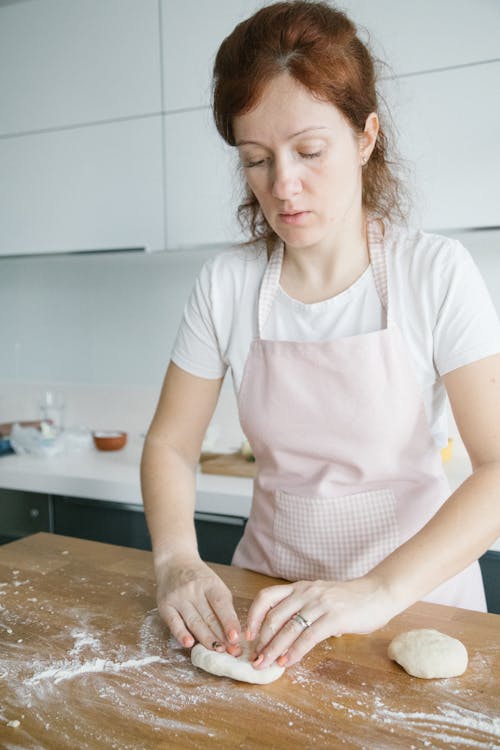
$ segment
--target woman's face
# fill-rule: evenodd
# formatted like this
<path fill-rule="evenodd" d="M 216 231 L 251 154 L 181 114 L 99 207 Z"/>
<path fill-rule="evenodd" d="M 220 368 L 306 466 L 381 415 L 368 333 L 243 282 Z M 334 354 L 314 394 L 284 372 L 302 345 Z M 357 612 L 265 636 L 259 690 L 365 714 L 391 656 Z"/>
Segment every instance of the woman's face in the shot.
<path fill-rule="evenodd" d="M 289 247 L 321 246 L 327 243 L 345 223 L 361 215 L 362 186 L 361 171 L 362 158 L 372 152 L 369 137 L 360 140 L 337 108 L 333 104 L 319 100 L 288 74 L 284 73 L 270 81 L 254 109 L 234 119 L 233 125 L 236 143 L 247 182 L 258 201 L 267 222 Z"/>

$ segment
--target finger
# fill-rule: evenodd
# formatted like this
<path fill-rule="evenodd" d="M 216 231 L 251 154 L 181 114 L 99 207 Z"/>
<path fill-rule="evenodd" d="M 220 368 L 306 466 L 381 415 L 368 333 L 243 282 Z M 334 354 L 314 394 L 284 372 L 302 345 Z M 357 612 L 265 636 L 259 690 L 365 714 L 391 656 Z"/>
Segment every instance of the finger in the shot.
<path fill-rule="evenodd" d="M 186 648 L 189 648 L 193 646 L 195 642 L 193 635 L 189 632 L 183 620 L 176 610 L 172 607 L 167 605 L 159 605 L 159 611 L 161 616 L 166 623 L 170 631 L 179 643 Z"/>
<path fill-rule="evenodd" d="M 225 647 L 220 635 L 217 635 L 206 622 L 198 610 L 190 602 L 186 602 L 179 613 L 183 619 L 188 630 L 191 632 L 195 639 L 207 648 L 213 650 L 224 651 Z"/>
<path fill-rule="evenodd" d="M 237 645 L 241 637 L 241 626 L 237 615 L 233 605 L 231 594 L 228 589 L 209 589 L 206 594 L 208 602 L 220 623 L 224 633 L 223 639 L 229 642 L 227 645 L 231 644 Z"/>
<path fill-rule="evenodd" d="M 225 641 L 225 635 L 220 622 L 207 600 L 203 600 L 200 602 L 196 602 L 195 608 L 198 612 L 203 621 L 214 635 L 217 642 L 222 643 Z"/>
<path fill-rule="evenodd" d="M 296 596 L 289 596 L 267 613 L 261 626 L 259 634 L 254 643 L 251 658 L 256 656 L 275 638 L 278 633 L 300 609 L 300 599 Z M 319 614 L 315 617 L 307 618 L 310 623 L 319 616 Z M 302 608 L 300 613 L 303 614 Z"/>
<path fill-rule="evenodd" d="M 295 640 L 283 657 L 278 657 L 277 661 L 280 666 L 291 666 L 297 663 L 318 643 L 331 636 L 331 622 L 327 615 L 323 615 L 308 628 L 304 630 L 300 636 Z M 336 636 L 340 636 L 339 632 Z"/>
<path fill-rule="evenodd" d="M 254 640 L 257 636 L 268 611 L 292 594 L 294 589 L 292 584 L 281 585 L 264 588 L 259 592 L 249 609 L 247 617 L 247 623 L 245 636 L 247 640 Z"/>
<path fill-rule="evenodd" d="M 243 651 L 242 647 L 238 644 L 226 644 L 226 652 L 233 656 L 237 657 L 241 655 Z"/>
<path fill-rule="evenodd" d="M 289 664 L 289 656 L 291 649 L 295 647 L 296 642 L 307 633 L 312 635 L 313 640 L 316 636 L 316 632 L 315 623 L 304 629 L 303 625 L 292 617 L 282 628 L 269 644 L 262 649 L 253 664 L 258 669 L 265 668 L 284 655 L 286 657 L 280 660 L 280 665 Z M 305 638 L 306 644 L 311 636 Z M 318 641 L 314 641 L 310 647 L 311 648 Z"/>

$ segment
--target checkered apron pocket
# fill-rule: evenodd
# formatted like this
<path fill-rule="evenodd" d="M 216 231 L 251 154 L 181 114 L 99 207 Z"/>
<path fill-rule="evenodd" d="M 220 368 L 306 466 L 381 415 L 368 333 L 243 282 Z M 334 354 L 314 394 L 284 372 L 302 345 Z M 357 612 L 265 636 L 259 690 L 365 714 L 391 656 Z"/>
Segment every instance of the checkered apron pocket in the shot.
<path fill-rule="evenodd" d="M 400 544 L 394 492 L 388 488 L 331 498 L 298 496 L 282 491 L 275 491 L 275 512 L 273 528 L 274 542 L 273 559 L 275 574 L 289 580 L 348 580 L 365 575 Z"/>

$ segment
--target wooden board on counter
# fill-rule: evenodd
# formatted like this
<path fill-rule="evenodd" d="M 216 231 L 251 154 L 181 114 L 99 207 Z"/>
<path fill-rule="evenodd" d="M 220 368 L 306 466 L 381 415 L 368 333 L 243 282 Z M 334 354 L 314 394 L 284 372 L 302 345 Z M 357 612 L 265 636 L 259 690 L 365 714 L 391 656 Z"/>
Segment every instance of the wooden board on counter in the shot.
<path fill-rule="evenodd" d="M 255 478 L 257 470 L 255 461 L 249 461 L 238 451 L 233 453 L 217 454 L 204 454 L 200 457 L 201 473 L 251 478 Z"/>
<path fill-rule="evenodd" d="M 500 746 L 500 616 L 422 603 L 416 604 L 379 631 L 367 636 L 346 636 L 326 640 L 276 682 L 266 686 L 249 685 L 206 674 L 191 665 L 188 652 L 179 647 L 162 622 L 156 607 L 152 555 L 148 552 L 46 534 L 38 534 L 0 548 L 0 747 L 60 750 L 72 748 L 136 750 L 140 748 L 243 749 L 370 748 L 496 748 Z M 468 670 L 462 677 L 443 680 L 421 680 L 411 677 L 387 657 L 387 645 L 395 634 L 416 627 L 433 627 L 463 640 L 471 657 Z M 234 593 L 236 607 L 242 620 L 257 591 L 278 581 L 234 567 L 212 566 Z"/>

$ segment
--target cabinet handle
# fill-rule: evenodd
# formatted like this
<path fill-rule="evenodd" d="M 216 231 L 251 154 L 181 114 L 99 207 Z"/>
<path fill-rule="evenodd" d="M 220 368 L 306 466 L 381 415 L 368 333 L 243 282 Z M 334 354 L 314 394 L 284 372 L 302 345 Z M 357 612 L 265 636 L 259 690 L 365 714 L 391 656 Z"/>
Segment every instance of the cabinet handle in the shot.
<path fill-rule="evenodd" d="M 245 526 L 247 519 L 243 517 L 208 513 L 201 511 L 196 511 L 194 515 L 195 521 L 201 521 L 219 523 L 236 526 Z"/>

